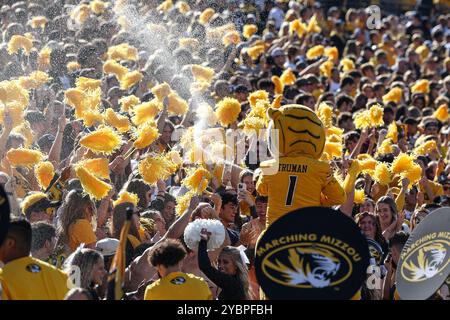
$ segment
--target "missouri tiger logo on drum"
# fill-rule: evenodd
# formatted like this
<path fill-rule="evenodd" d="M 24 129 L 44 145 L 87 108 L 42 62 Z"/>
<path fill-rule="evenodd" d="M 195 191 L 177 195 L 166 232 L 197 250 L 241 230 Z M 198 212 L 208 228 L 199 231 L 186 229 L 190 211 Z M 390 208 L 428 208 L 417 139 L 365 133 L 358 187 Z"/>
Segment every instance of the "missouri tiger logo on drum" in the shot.
<path fill-rule="evenodd" d="M 445 269 L 450 260 L 449 256 L 450 242 L 444 239 L 432 239 L 422 243 L 412 250 L 411 250 L 405 255 L 401 270 L 402 276 L 407 280 L 411 282 L 417 282 L 426 280 L 432 278 Z"/>

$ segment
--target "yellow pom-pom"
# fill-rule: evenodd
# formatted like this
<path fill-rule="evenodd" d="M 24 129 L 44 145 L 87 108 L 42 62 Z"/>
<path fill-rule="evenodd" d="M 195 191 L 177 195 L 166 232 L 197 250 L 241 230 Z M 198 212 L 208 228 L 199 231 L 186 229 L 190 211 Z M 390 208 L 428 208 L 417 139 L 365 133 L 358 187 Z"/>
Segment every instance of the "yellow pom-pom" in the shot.
<path fill-rule="evenodd" d="M 35 16 L 30 20 L 30 24 L 33 29 L 35 29 L 39 28 L 44 29 L 48 21 L 46 17 L 44 16 Z"/>
<path fill-rule="evenodd" d="M 356 68 L 354 63 L 353 60 L 352 60 L 348 58 L 345 58 L 341 60 L 340 65 L 342 66 L 342 70 L 345 72 L 351 71 L 355 69 Z"/>
<path fill-rule="evenodd" d="M 382 97 L 384 103 L 394 102 L 398 104 L 402 99 L 403 92 L 401 88 L 395 87 L 394 87 L 386 94 Z"/>
<path fill-rule="evenodd" d="M 441 104 L 436 110 L 433 115 L 435 118 L 441 122 L 445 122 L 448 120 L 449 116 L 448 108 L 446 104 Z"/>
<path fill-rule="evenodd" d="M 2 109 L 2 114 L 1 118 L 2 122 L 4 121 L 4 117 L 5 113 L 9 115 L 12 121 L 12 127 L 14 128 L 21 125 L 22 124 L 24 120 L 23 109 L 21 105 L 15 102 L 12 102 L 8 104 L 7 103 L 6 107 L 0 108 L 1 111 Z"/>
<path fill-rule="evenodd" d="M 180 13 L 184 14 L 189 12 L 191 9 L 189 5 L 185 2 L 184 1 L 180 1 L 178 2 L 177 3 L 177 9 L 178 9 Z"/>
<path fill-rule="evenodd" d="M 392 168 L 391 170 L 393 174 L 399 174 L 403 172 L 405 172 L 409 170 L 413 167 L 414 163 L 414 156 L 403 153 L 400 153 L 394 160 L 391 167 Z"/>
<path fill-rule="evenodd" d="M 76 164 L 83 167 L 88 171 L 95 176 L 99 178 L 106 179 L 110 180 L 109 166 L 109 162 L 107 158 L 96 158 L 92 159 L 88 159 L 82 160 Z"/>
<path fill-rule="evenodd" d="M 120 147 L 123 143 L 122 139 L 118 133 L 110 127 L 103 126 L 95 131 L 88 134 L 80 139 L 80 144 L 85 147 L 89 149 L 95 153 L 101 153 L 110 154 Z"/>
<path fill-rule="evenodd" d="M 221 125 L 225 127 L 233 123 L 237 120 L 239 115 L 241 111 L 241 106 L 238 100 L 232 98 L 226 97 L 217 104 L 216 109 L 216 115 Z"/>
<path fill-rule="evenodd" d="M 430 140 L 419 146 L 414 149 L 413 153 L 418 156 L 421 155 L 426 155 L 437 149 L 437 145 L 435 140 Z"/>
<path fill-rule="evenodd" d="M 296 79 L 296 78 L 293 72 L 290 68 L 287 68 L 282 74 L 280 78 L 280 79 L 284 86 L 288 85 L 292 85 L 295 83 Z"/>
<path fill-rule="evenodd" d="M 368 174 L 372 175 L 376 167 L 377 161 L 370 156 L 371 155 L 363 154 L 359 154 L 357 158 L 359 163 L 361 172 L 365 173 L 363 174 Z"/>
<path fill-rule="evenodd" d="M 273 91 L 277 94 L 283 94 L 284 89 L 284 85 L 283 84 L 278 76 L 272 76 L 271 79 L 274 85 L 275 85 L 275 90 Z"/>
<path fill-rule="evenodd" d="M 116 76 L 119 81 L 125 77 L 125 75 L 130 71 L 124 66 L 123 66 L 115 60 L 111 59 L 109 59 L 104 63 L 103 68 L 103 72 L 109 74 L 113 74 Z"/>
<path fill-rule="evenodd" d="M 330 61 L 331 60 L 336 62 L 337 60 L 338 62 L 339 54 L 338 49 L 335 47 L 327 47 L 324 52 L 324 55 L 328 57 Z"/>
<path fill-rule="evenodd" d="M 376 165 L 375 170 L 373 176 L 374 181 L 381 185 L 388 185 L 391 183 L 392 179 L 392 175 L 389 168 L 388 164 L 387 164 L 383 162 L 378 162 Z"/>
<path fill-rule="evenodd" d="M 257 102 L 261 100 L 264 101 L 269 101 L 269 94 L 267 91 L 263 90 L 253 91 L 248 97 L 248 100 L 250 105 L 252 108 L 255 107 Z"/>
<path fill-rule="evenodd" d="M 377 150 L 378 155 L 387 154 L 393 153 L 393 146 L 392 148 L 393 143 L 391 139 L 385 139 L 380 145 Z"/>
<path fill-rule="evenodd" d="M 342 143 L 340 142 L 334 142 L 327 140 L 325 144 L 324 151 L 328 156 L 331 159 L 335 157 L 337 158 L 341 158 L 343 153 L 342 147 Z"/>
<path fill-rule="evenodd" d="M 33 49 L 33 44 L 31 40 L 24 36 L 20 35 L 13 35 L 8 43 L 8 45 L 7 50 L 10 55 L 18 53 L 21 48 L 27 56 L 30 54 L 32 47 Z"/>
<path fill-rule="evenodd" d="M 162 105 L 158 100 L 154 99 L 153 100 L 136 105 L 132 110 L 132 112 L 134 115 L 132 118 L 132 122 L 136 125 L 138 126 L 148 121 L 154 120 L 154 119 L 158 113 L 162 108 Z"/>
<path fill-rule="evenodd" d="M 117 129 L 120 133 L 124 133 L 129 131 L 131 127 L 131 125 L 129 119 L 125 116 L 120 115 L 115 113 L 113 109 L 109 108 L 105 111 L 105 120 L 107 124 Z"/>
<path fill-rule="evenodd" d="M 215 13 L 215 10 L 211 8 L 207 8 L 200 14 L 199 18 L 199 22 L 202 24 L 207 24 L 211 18 Z"/>
<path fill-rule="evenodd" d="M 101 84 L 101 80 L 94 79 L 85 77 L 78 77 L 76 81 L 76 87 L 83 91 L 94 90 L 100 89 Z"/>
<path fill-rule="evenodd" d="M 195 95 L 199 95 L 207 91 L 210 86 L 210 83 L 202 81 L 201 82 L 195 81 L 197 82 L 192 83 L 190 87 L 190 91 L 193 96 Z"/>
<path fill-rule="evenodd" d="M 190 204 L 191 199 L 195 196 L 195 192 L 194 192 L 191 190 L 182 196 L 178 197 L 177 200 L 177 204 L 175 208 L 176 213 L 180 216 L 187 210 Z"/>
<path fill-rule="evenodd" d="M 140 99 L 137 97 L 133 95 L 129 95 L 131 96 L 125 96 L 123 97 L 118 101 L 121 107 L 121 111 L 125 112 L 129 112 L 135 106 L 139 104 L 140 104 Z"/>
<path fill-rule="evenodd" d="M 369 110 L 369 111 L 371 126 L 374 127 L 382 126 L 384 124 L 383 117 L 384 112 L 382 107 L 378 104 L 374 104 Z"/>
<path fill-rule="evenodd" d="M 247 116 L 242 122 L 244 132 L 248 132 L 249 134 L 255 131 L 256 129 L 257 135 L 259 131 L 257 130 L 264 129 L 265 127 L 265 121 L 262 119 L 258 117 L 252 116 Z"/>
<path fill-rule="evenodd" d="M 355 128 L 358 129 L 368 128 L 371 127 L 370 116 L 368 110 L 364 110 L 364 111 L 354 114 L 354 120 Z"/>
<path fill-rule="evenodd" d="M 422 169 L 420 165 L 416 163 L 413 163 L 408 169 L 400 173 L 400 176 L 403 178 L 407 178 L 410 182 L 409 187 L 410 189 L 412 185 L 417 184 L 422 177 Z"/>
<path fill-rule="evenodd" d="M 129 89 L 134 85 L 143 79 L 143 76 L 139 71 L 135 70 L 134 71 L 128 72 L 120 81 L 120 88 L 123 90 L 127 90 Z"/>
<path fill-rule="evenodd" d="M 333 110 L 331 106 L 325 102 L 321 102 L 323 103 L 320 103 L 317 110 L 317 114 L 319 118 L 322 122 L 324 124 L 325 128 L 329 128 L 332 126 L 332 122 Z"/>
<path fill-rule="evenodd" d="M 199 43 L 198 39 L 194 38 L 181 38 L 179 41 L 179 45 L 182 47 L 187 47 L 194 48 L 198 47 L 200 43 Z"/>
<path fill-rule="evenodd" d="M 121 44 L 114 46 L 109 47 L 107 53 L 109 59 L 120 60 L 126 60 L 137 61 L 139 58 L 137 49 L 135 47 L 131 46 L 127 43 L 121 43 Z"/>
<path fill-rule="evenodd" d="M 332 127 L 326 128 L 326 135 L 327 137 L 332 135 L 336 135 L 340 137 L 344 136 L 343 135 L 344 130 L 340 128 L 334 126 L 330 126 Z"/>
<path fill-rule="evenodd" d="M 115 207 L 123 203 L 132 203 L 135 208 L 139 202 L 139 198 L 138 198 L 137 194 L 128 192 L 129 191 L 121 191 L 119 194 L 117 199 L 113 201 L 113 207 Z"/>
<path fill-rule="evenodd" d="M 44 161 L 46 162 L 41 162 L 35 166 L 35 170 L 34 170 L 37 181 L 41 189 L 45 190 L 50 184 L 55 174 L 55 172 L 54 167 L 52 163 L 48 161 Z"/>
<path fill-rule="evenodd" d="M 28 106 L 29 100 L 29 91 L 21 87 L 18 80 L 14 80 L 12 81 L 4 81 L 0 82 L 0 101 L 4 103 L 5 105 L 14 102 L 21 106 L 22 109 L 24 109 Z"/>
<path fill-rule="evenodd" d="M 307 26 L 306 31 L 308 33 L 320 33 L 321 31 L 321 29 L 318 23 L 316 15 L 313 15 L 313 16 L 310 20 Z"/>
<path fill-rule="evenodd" d="M 172 0 L 166 0 L 160 4 L 157 8 L 158 11 L 161 11 L 166 12 L 170 10 L 173 6 L 173 4 Z"/>
<path fill-rule="evenodd" d="M 142 149 L 147 147 L 155 141 L 160 135 L 157 128 L 155 123 L 150 121 L 145 123 L 138 127 L 135 133 L 135 137 L 136 139 L 134 142 L 133 146 L 137 149 Z"/>
<path fill-rule="evenodd" d="M 46 46 L 47 47 L 42 48 L 39 53 L 38 56 L 38 66 L 39 70 L 47 70 L 50 66 L 50 55 L 52 51 L 52 49 L 51 48 Z"/>
<path fill-rule="evenodd" d="M 354 193 L 354 203 L 359 204 L 360 204 L 364 203 L 365 195 L 364 190 L 362 189 L 356 189 Z"/>
<path fill-rule="evenodd" d="M 11 165 L 11 166 L 15 167 L 22 166 L 30 168 L 42 161 L 44 157 L 43 153 L 37 150 L 28 149 L 24 148 L 18 148 L 16 149 L 10 149 L 6 154 L 6 156 Z"/>
<path fill-rule="evenodd" d="M 170 176 L 173 171 L 173 165 L 165 156 L 161 155 L 155 156 L 149 156 L 139 162 L 138 167 L 138 171 L 142 178 L 147 184 L 151 185 L 155 184 L 159 180 L 166 180 Z"/>
<path fill-rule="evenodd" d="M 236 31 L 229 31 L 223 36 L 222 41 L 225 47 L 231 44 L 238 44 L 240 41 L 240 36 L 238 32 Z"/>
<path fill-rule="evenodd" d="M 90 7 L 86 4 L 80 4 L 71 11 L 70 17 L 74 20 L 79 24 L 83 24 L 89 17 L 91 10 L 90 12 Z"/>
<path fill-rule="evenodd" d="M 394 120 L 388 127 L 388 132 L 385 138 L 387 139 L 391 139 L 393 143 L 397 143 L 398 139 L 398 131 L 397 126 Z"/>
<path fill-rule="evenodd" d="M 263 45 L 258 45 L 251 47 L 246 50 L 247 54 L 254 60 L 256 60 L 261 54 L 265 52 L 265 46 Z"/>
<path fill-rule="evenodd" d="M 178 167 L 182 165 L 183 164 L 183 160 L 181 156 L 180 157 L 180 153 L 174 150 L 170 151 L 166 154 L 168 160 L 170 161 Z"/>
<path fill-rule="evenodd" d="M 189 188 L 189 189 L 194 191 L 195 193 L 199 195 L 203 193 L 206 189 L 209 183 L 209 179 L 211 179 L 211 175 L 208 170 L 202 167 L 201 167 L 194 169 L 193 167 L 192 169 L 188 171 L 186 178 L 183 180 L 183 184 Z"/>
<path fill-rule="evenodd" d="M 428 94 L 429 92 L 429 80 L 425 79 L 420 79 L 422 80 L 418 80 L 411 88 L 411 93 L 419 93 Z"/>
<path fill-rule="evenodd" d="M 333 62 L 331 60 L 327 60 L 329 61 L 326 61 L 320 65 L 319 69 L 322 75 L 326 76 L 326 77 L 330 78 L 332 74 L 332 70 L 334 66 Z"/>
<path fill-rule="evenodd" d="M 204 82 L 211 83 L 212 80 L 215 74 L 215 73 L 214 69 L 195 64 L 191 66 L 191 71 L 195 79 L 199 81 Z"/>
<path fill-rule="evenodd" d="M 323 55 L 325 51 L 325 49 L 323 45 L 317 45 L 313 47 L 312 47 L 307 51 L 306 55 L 307 59 L 313 59 L 317 57 L 319 57 Z"/>
<path fill-rule="evenodd" d="M 36 71 L 32 73 L 27 77 L 19 77 L 19 83 L 23 88 L 28 90 L 32 89 L 36 89 L 40 87 L 51 80 L 51 77 L 48 76 L 48 74 L 42 71 Z"/>
<path fill-rule="evenodd" d="M 85 108 L 84 104 L 85 94 L 82 90 L 75 88 L 70 88 L 65 91 L 65 103 L 66 103 L 70 106 L 74 107 L 76 110 L 76 115 L 75 113 L 76 118 L 78 118 L 82 117 Z"/>
<path fill-rule="evenodd" d="M 158 100 L 162 102 L 166 96 L 167 97 L 171 92 L 171 89 L 169 85 L 165 82 L 152 88 L 151 91 L 157 98 Z"/>
<path fill-rule="evenodd" d="M 305 23 L 301 22 L 301 20 L 299 19 L 297 19 L 289 23 L 289 30 L 290 34 L 297 33 L 299 37 L 306 33 L 307 29 L 307 27 Z"/>
<path fill-rule="evenodd" d="M 95 14 L 99 15 L 105 12 L 106 9 L 108 5 L 109 4 L 105 2 L 100 0 L 93 0 L 90 4 L 90 8 Z"/>
<path fill-rule="evenodd" d="M 91 127 L 104 122 L 104 119 L 102 114 L 97 110 L 84 110 L 82 117 L 79 118 L 79 120 L 83 120 L 84 126 L 87 127 Z"/>
<path fill-rule="evenodd" d="M 243 36 L 247 39 L 249 39 L 253 34 L 257 32 L 258 29 L 256 25 L 250 24 L 246 24 L 248 25 L 244 25 L 243 30 Z"/>
<path fill-rule="evenodd" d="M 25 143 L 24 144 L 25 148 L 29 148 L 33 143 L 35 138 L 34 134 L 28 121 L 24 121 L 19 125 L 15 126 L 12 132 L 15 133 L 21 134 L 24 138 L 25 139 Z M 23 121 L 23 117 L 19 117 L 21 118 L 16 119 L 16 121 Z M 14 125 L 14 117 L 13 119 L 13 127 Z M 0 116 L 0 121 L 2 118 L 2 116 Z M 3 109 L 0 109 L 0 114 L 2 110 Z"/>
<path fill-rule="evenodd" d="M 99 200 L 103 199 L 109 192 L 112 188 L 112 186 L 105 182 L 99 179 L 92 174 L 85 168 L 82 166 L 75 166 L 75 172 L 85 192 L 94 199 Z"/>
<path fill-rule="evenodd" d="M 170 114 L 178 115 L 182 115 L 186 114 L 189 109 L 189 107 L 188 103 L 175 92 L 171 92 L 168 96 L 168 105 L 167 109 Z"/>

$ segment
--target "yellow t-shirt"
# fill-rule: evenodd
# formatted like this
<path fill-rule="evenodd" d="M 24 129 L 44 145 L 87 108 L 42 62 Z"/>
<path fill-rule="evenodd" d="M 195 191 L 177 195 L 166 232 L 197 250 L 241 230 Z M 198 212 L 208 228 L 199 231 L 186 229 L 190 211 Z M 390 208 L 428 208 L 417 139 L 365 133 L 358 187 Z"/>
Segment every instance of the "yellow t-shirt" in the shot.
<path fill-rule="evenodd" d="M 149 285 L 146 289 L 145 293 L 144 300 L 212 300 L 212 294 L 206 281 L 199 277 L 181 272 L 173 272 Z"/>
<path fill-rule="evenodd" d="M 435 198 L 444 194 L 443 190 L 443 186 L 441 184 L 428 180 L 428 183 L 432 192 L 434 196 Z M 421 185 L 423 184 L 419 184 L 419 191 L 423 192 L 424 194 L 424 203 L 429 204 L 433 203 L 433 200 L 435 199 L 429 199 L 428 195 L 425 188 Z"/>
<path fill-rule="evenodd" d="M 285 214 L 296 209 L 311 206 L 329 206 L 341 204 L 345 201 L 346 196 L 343 189 L 333 176 L 332 171 L 329 164 L 318 160 L 301 156 L 296 157 L 280 157 L 279 162 L 279 169 L 277 173 L 272 175 L 261 175 L 258 180 L 256 188 L 258 193 L 263 196 L 268 196 L 268 202 L 266 226 L 268 226 L 276 220 Z M 273 160 L 261 163 L 261 167 L 273 165 L 276 162 Z"/>
<path fill-rule="evenodd" d="M 2 286 L 2 300 L 63 300 L 68 291 L 67 282 L 67 277 L 65 273 L 47 263 L 29 256 L 14 260 L 6 264 L 3 269 L 0 269 L 0 282 Z"/>
<path fill-rule="evenodd" d="M 240 211 L 241 215 L 250 216 L 251 216 L 251 214 L 250 207 L 246 201 L 243 200 L 239 202 Z M 250 195 L 251 199 L 254 201 L 255 201 L 255 197 L 252 195 Z"/>
<path fill-rule="evenodd" d="M 89 221 L 85 219 L 77 219 L 69 228 L 69 236 L 68 234 L 69 242 L 69 246 L 73 252 L 79 245 L 83 243 L 87 244 L 96 243 L 97 239 L 92 227 Z"/>

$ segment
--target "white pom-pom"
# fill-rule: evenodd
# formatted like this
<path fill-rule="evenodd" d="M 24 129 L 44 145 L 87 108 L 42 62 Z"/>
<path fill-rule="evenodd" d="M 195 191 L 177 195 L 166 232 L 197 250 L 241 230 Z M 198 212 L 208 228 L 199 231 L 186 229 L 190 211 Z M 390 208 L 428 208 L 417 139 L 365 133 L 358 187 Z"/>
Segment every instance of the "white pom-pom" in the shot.
<path fill-rule="evenodd" d="M 223 225 L 219 220 L 209 219 L 197 219 L 194 221 L 189 223 L 186 228 L 184 232 L 184 240 L 187 246 L 192 250 L 197 249 L 199 243 L 201 239 L 200 234 L 202 229 L 205 228 L 211 235 L 207 247 L 208 251 L 214 250 L 220 247 L 223 243 L 225 239 L 225 229 Z"/>

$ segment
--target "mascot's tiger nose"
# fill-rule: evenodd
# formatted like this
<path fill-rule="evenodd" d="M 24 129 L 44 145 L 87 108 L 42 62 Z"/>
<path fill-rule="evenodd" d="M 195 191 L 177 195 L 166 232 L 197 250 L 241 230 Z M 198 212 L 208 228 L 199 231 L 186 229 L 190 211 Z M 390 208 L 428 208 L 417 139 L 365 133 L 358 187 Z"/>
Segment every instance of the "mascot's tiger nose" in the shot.
<path fill-rule="evenodd" d="M 279 130 L 279 151 L 281 156 L 300 155 L 308 156 L 318 160 L 323 153 L 325 142 L 325 130 L 322 122 L 314 111 L 305 106 L 293 104 L 286 105 L 278 109 L 268 108 L 268 115 L 272 122 L 273 128 Z"/>

